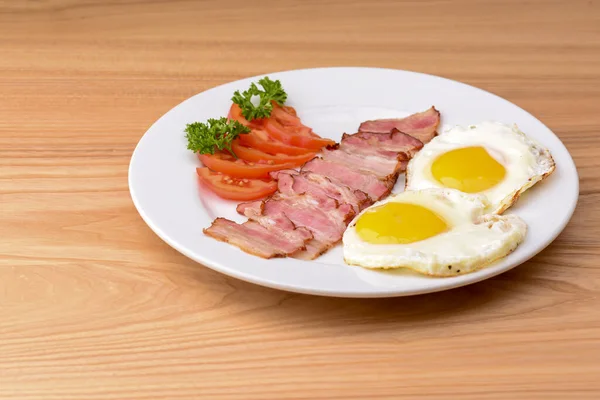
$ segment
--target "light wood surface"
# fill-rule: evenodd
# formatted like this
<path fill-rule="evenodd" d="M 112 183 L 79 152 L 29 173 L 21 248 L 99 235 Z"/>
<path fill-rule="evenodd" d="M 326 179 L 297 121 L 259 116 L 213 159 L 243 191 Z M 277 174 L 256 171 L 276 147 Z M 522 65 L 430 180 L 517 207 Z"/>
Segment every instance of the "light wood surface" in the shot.
<path fill-rule="evenodd" d="M 600 7 L 599 1 L 279 1 L 274 3 L 246 1 L 0 1 L 0 400 L 169 399 L 599 399 L 600 395 Z M 166 111 L 191 95 L 232 80 L 261 73 L 298 68 L 343 65 L 392 67 L 441 75 L 490 90 L 533 113 L 558 134 L 575 158 L 581 180 L 581 196 L 574 218 L 562 235 L 535 259 L 496 278 L 456 290 L 408 298 L 369 300 L 319 298 L 267 289 L 222 276 L 183 257 L 156 237 L 136 213 L 128 192 L 127 169 L 131 153 L 145 130 Z"/>

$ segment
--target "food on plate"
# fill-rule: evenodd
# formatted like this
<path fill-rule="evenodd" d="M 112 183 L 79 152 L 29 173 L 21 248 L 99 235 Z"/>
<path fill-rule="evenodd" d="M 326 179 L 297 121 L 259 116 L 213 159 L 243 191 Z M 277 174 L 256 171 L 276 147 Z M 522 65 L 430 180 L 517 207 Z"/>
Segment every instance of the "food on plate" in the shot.
<path fill-rule="evenodd" d="M 255 162 L 242 159 L 243 158 L 236 158 L 230 154 L 222 152 L 211 154 L 200 154 L 199 159 L 204 165 L 213 171 L 222 173 L 235 178 L 248 178 L 253 179 L 268 178 L 270 172 L 282 169 L 293 168 L 299 164 L 298 162 L 290 162 L 277 164 L 272 160 L 260 160 Z"/>
<path fill-rule="evenodd" d="M 212 171 L 206 167 L 201 168 L 197 168 L 197 174 L 202 185 L 224 199 L 240 201 L 247 201 L 268 196 L 275 192 L 277 188 L 277 183 L 271 179 L 262 179 L 232 178 L 231 176 L 218 172 Z"/>
<path fill-rule="evenodd" d="M 343 252 L 346 263 L 369 268 L 409 268 L 423 274 L 442 277 L 468 273 L 481 268 L 513 251 L 524 239 L 527 227 L 524 221 L 516 215 L 506 215 L 484 214 L 489 205 L 485 195 L 467 194 L 454 189 L 433 188 L 396 194 L 374 204 L 357 215 L 343 235 Z"/>
<path fill-rule="evenodd" d="M 266 77 L 259 80 L 262 90 L 253 82 L 249 89 L 241 93 L 237 90 L 232 98 L 233 104 L 229 112 L 229 118 L 236 120 L 242 124 L 253 129 L 264 130 L 268 133 L 268 139 L 263 137 L 261 142 L 269 139 L 292 147 L 299 147 L 309 151 L 317 151 L 325 146 L 335 144 L 334 140 L 319 137 L 312 129 L 302 123 L 295 109 L 284 105 L 287 96 L 279 81 L 273 81 Z M 264 147 L 262 151 L 269 151 Z M 255 136 L 252 140 L 257 141 Z M 277 151 L 284 153 L 286 151 Z"/>
<path fill-rule="evenodd" d="M 256 149 L 271 154 L 303 155 L 304 154 L 313 153 L 312 149 L 302 148 L 304 147 L 291 146 L 282 142 L 271 138 L 266 131 L 259 129 L 252 129 L 248 134 L 242 135 L 235 141 L 233 143 Z"/>
<path fill-rule="evenodd" d="M 257 119 L 249 121 L 242 115 L 242 110 L 239 105 L 233 103 L 230 108 L 227 118 L 230 120 L 234 120 L 249 128 L 254 129 L 260 129 L 263 125 L 262 119 Z"/>
<path fill-rule="evenodd" d="M 251 83 L 249 88 L 241 93 L 239 90 L 234 92 L 232 99 L 233 103 L 240 108 L 242 116 L 248 121 L 270 117 L 275 104 L 283 106 L 287 98 L 287 94 L 283 88 L 279 80 L 274 81 L 267 77 L 263 77 L 258 82 L 262 89 L 260 89 L 255 83 Z"/>
<path fill-rule="evenodd" d="M 244 160 L 254 162 L 264 162 L 276 164 L 292 163 L 298 166 L 313 158 L 317 153 L 308 153 L 296 155 L 290 155 L 283 153 L 268 153 L 252 147 L 248 147 L 234 141 L 232 144 L 232 149 L 238 157 Z"/>
<path fill-rule="evenodd" d="M 271 174 L 277 181 L 277 188 L 283 195 L 292 196 L 296 194 L 309 193 L 314 193 L 317 198 L 331 198 L 335 200 L 340 204 L 347 204 L 351 205 L 355 214 L 372 203 L 368 196 L 362 191 L 352 189 L 344 185 L 337 185 L 328 178 L 324 176 L 307 171 L 283 170 Z M 262 214 L 264 210 L 264 201 L 257 201 L 240 203 L 236 209 L 239 214 L 247 216 L 253 216 Z"/>
<path fill-rule="evenodd" d="M 198 174 L 204 182 L 204 186 L 224 199 L 238 199 L 253 200 L 265 197 L 265 193 L 270 194 L 273 183 L 269 176 L 270 172 L 297 167 L 314 158 L 316 153 L 324 147 L 336 143 L 329 139 L 323 139 L 302 123 L 294 108 L 284 105 L 287 95 L 279 81 L 264 77 L 258 81 L 260 88 L 254 82 L 243 92 L 235 91 L 227 118 L 209 119 L 206 123 L 196 122 L 187 125 L 185 131 L 189 149 L 197 153 L 205 169 L 198 169 Z M 233 186 L 239 186 L 234 191 Z"/>
<path fill-rule="evenodd" d="M 331 198 L 335 200 L 340 204 L 348 204 L 352 206 L 353 210 L 357 213 L 365 207 L 371 204 L 371 201 L 365 193 L 357 189 L 353 189 L 345 185 L 339 185 L 335 183 L 328 177 L 305 170 L 300 171 L 292 170 L 284 170 L 270 174 L 278 181 L 278 189 L 282 194 L 290 196 L 303 193 L 314 193 L 317 198 Z M 245 214 L 242 210 L 241 214 Z"/>
<path fill-rule="evenodd" d="M 407 160 L 423 147 L 424 143 L 410 134 L 403 133 L 394 128 L 389 133 L 378 133 L 362 132 L 352 135 L 344 134 L 341 146 L 348 153 L 354 153 L 366 156 L 381 156 L 385 157 L 394 156 L 394 153 L 398 153 L 399 158 L 404 156 L 403 160 Z"/>
<path fill-rule="evenodd" d="M 334 140 L 319 137 L 309 128 L 300 123 L 296 124 L 284 124 L 278 117 L 274 116 L 265 121 L 264 126 L 270 137 L 290 146 L 305 148 L 311 150 L 318 150 L 326 146 L 335 144 Z"/>
<path fill-rule="evenodd" d="M 258 222 L 253 220 L 246 221 L 242 224 L 238 224 L 224 218 L 218 218 L 211 224 L 211 236 L 219 240 L 226 242 L 244 249 L 249 253 L 264 258 L 283 257 L 300 247 L 313 237 L 306 229 L 300 228 L 296 228 L 284 215 L 278 215 L 273 217 L 265 217 Z"/>
<path fill-rule="evenodd" d="M 488 212 L 500 214 L 510 207 L 524 191 L 551 174 L 555 168 L 555 164 L 549 151 L 528 137 L 516 127 L 494 122 L 485 122 L 467 127 L 457 126 L 431 140 L 408 164 L 406 175 L 406 190 L 415 190 L 445 187 L 457 189 L 467 193 L 477 193 L 485 195 L 489 201 Z"/>
<path fill-rule="evenodd" d="M 237 210 L 259 225 L 251 224 L 253 231 L 248 230 L 248 222 L 240 224 L 221 219 L 215 220 L 212 226 L 205 229 L 204 233 L 217 239 L 231 243 L 245 251 L 265 258 L 287 256 L 304 259 L 314 259 L 340 241 L 349 221 L 364 208 L 388 195 L 407 162 L 424 144 L 406 132 L 391 130 L 385 133 L 360 132 L 352 135 L 345 134 L 340 143 L 323 150 L 316 157 L 304 164 L 300 170 L 282 170 L 269 174 L 277 181 L 278 189 L 273 195 L 263 200 L 240 204 Z M 291 229 L 304 229 L 313 236 L 302 243 L 295 241 L 296 247 L 283 247 L 278 244 L 269 249 L 264 242 L 259 253 L 253 248 L 254 242 L 253 236 L 258 230 L 265 238 L 275 229 L 280 238 L 286 226 Z M 276 224 L 271 222 L 283 216 L 292 225 Z M 230 240 L 222 234 L 226 230 L 236 240 Z M 438 122 L 428 125 L 437 127 L 439 123 L 439 113 Z"/>
<path fill-rule="evenodd" d="M 359 132 L 386 133 L 390 132 L 394 128 L 402 132 L 409 134 L 424 143 L 429 142 L 436 134 L 440 119 L 440 113 L 433 106 L 424 112 L 414 114 L 406 118 L 386 119 L 367 121 L 363 122 L 359 128 Z"/>
<path fill-rule="evenodd" d="M 199 155 L 205 167 L 199 169 L 199 175 L 212 178 L 215 191 L 225 191 L 224 196 L 245 196 L 247 200 L 237 205 L 237 211 L 249 219 L 240 224 L 219 217 L 205 230 L 205 234 L 263 258 L 284 257 L 313 260 L 342 240 L 344 258 L 347 264 L 376 269 L 407 268 L 423 274 L 442 277 L 460 275 L 480 269 L 513 251 L 524 239 L 527 229 L 525 222 L 515 215 L 498 216 L 515 201 L 522 192 L 554 171 L 554 162 L 548 151 L 527 137 L 515 127 L 489 122 L 466 128 L 456 127 L 438 136 L 440 113 L 433 107 L 405 118 L 365 121 L 356 134 L 344 134 L 340 143 L 321 138 L 300 121 L 295 110 L 276 101 L 256 103 L 247 95 L 253 91 L 237 96 L 243 98 L 230 109 L 229 116 L 250 132 L 239 132 L 225 150 Z M 407 171 L 405 192 L 389 196 L 400 173 Z M 255 105 L 262 110 L 244 113 L 244 109 Z"/>
<path fill-rule="evenodd" d="M 394 129 L 390 134 L 371 134 L 359 133 L 355 135 L 345 135 L 339 147 L 343 151 L 333 151 L 329 149 L 322 152 L 321 155 L 324 160 L 352 166 L 356 170 L 369 173 L 384 178 L 397 174 L 399 170 L 404 171 L 405 163 L 398 163 L 398 161 L 406 161 L 414 154 L 423 147 L 423 143 L 417 139 Z"/>
<path fill-rule="evenodd" d="M 213 154 L 217 151 L 226 151 L 234 155 L 231 147 L 232 143 L 239 135 L 249 133 L 250 129 L 236 121 L 223 118 L 217 119 L 208 119 L 207 123 L 196 122 L 187 124 L 185 131 L 188 142 L 187 148 L 198 154 Z"/>
<path fill-rule="evenodd" d="M 250 137 L 243 139 L 246 144 L 254 143 L 258 143 L 258 146 L 264 146 L 263 151 L 268 151 L 267 146 L 273 146 L 273 142 L 277 145 L 285 145 L 279 152 L 291 154 L 299 154 L 318 150 L 326 146 L 336 144 L 333 140 L 321 137 L 312 131 L 312 129 L 302 123 L 296 112 L 293 108 L 287 106 L 283 107 L 274 101 L 267 117 L 248 122 L 240 109 L 239 113 L 233 106 L 229 114 L 231 119 L 235 119 L 242 124 L 250 127 L 258 132 Z"/>
<path fill-rule="evenodd" d="M 332 161 L 328 161 L 322 158 L 316 158 L 305 164 L 302 170 L 312 172 L 326 176 L 331 180 L 339 185 L 343 185 L 364 192 L 370 199 L 375 200 L 387 195 L 391 190 L 398 176 L 390 176 L 380 177 L 368 172 L 364 172 L 356 165 L 357 168 L 352 168 L 351 166 Z"/>

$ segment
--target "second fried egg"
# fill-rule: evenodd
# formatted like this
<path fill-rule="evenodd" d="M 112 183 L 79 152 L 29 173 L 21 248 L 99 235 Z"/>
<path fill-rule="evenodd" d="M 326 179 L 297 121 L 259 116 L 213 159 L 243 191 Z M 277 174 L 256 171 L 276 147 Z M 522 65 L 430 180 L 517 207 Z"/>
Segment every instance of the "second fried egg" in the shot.
<path fill-rule="evenodd" d="M 343 250 L 346 263 L 369 268 L 408 268 L 423 274 L 434 276 L 454 276 L 471 272 L 484 267 L 510 253 L 523 241 L 527 228 L 525 222 L 516 215 L 483 214 L 488 204 L 484 195 L 466 194 L 454 189 L 427 189 L 419 191 L 407 191 L 389 197 L 367 208 L 358 214 L 343 234 Z"/>

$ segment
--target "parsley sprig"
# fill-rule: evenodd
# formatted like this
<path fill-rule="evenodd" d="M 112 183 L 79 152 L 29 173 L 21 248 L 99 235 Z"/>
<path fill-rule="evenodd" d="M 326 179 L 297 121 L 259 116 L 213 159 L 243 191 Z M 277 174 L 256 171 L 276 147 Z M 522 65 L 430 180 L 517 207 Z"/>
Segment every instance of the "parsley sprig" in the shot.
<path fill-rule="evenodd" d="M 188 149 L 201 154 L 214 154 L 216 150 L 226 150 L 237 158 L 231 147 L 232 141 L 240 135 L 250 132 L 251 130 L 237 121 L 233 120 L 228 121 L 226 117 L 218 119 L 208 119 L 206 123 L 196 122 L 187 124 L 185 131 L 188 142 Z"/>
<path fill-rule="evenodd" d="M 287 94 L 284 90 L 279 80 L 273 81 L 266 76 L 258 81 L 263 90 L 261 90 L 255 83 L 251 83 L 250 88 L 242 93 L 235 91 L 231 100 L 241 108 L 242 115 L 249 121 L 259 118 L 266 118 L 270 117 L 273 107 L 272 100 L 280 105 L 284 104 L 287 98 Z"/>

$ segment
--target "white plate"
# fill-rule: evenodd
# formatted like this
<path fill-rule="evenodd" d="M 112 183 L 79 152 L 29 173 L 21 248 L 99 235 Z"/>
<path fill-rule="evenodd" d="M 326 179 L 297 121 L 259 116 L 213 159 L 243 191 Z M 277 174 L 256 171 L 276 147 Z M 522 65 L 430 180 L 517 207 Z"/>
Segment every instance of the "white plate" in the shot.
<path fill-rule="evenodd" d="M 442 130 L 449 126 L 475 124 L 485 120 L 494 120 L 510 124 L 515 123 L 525 132 L 550 150 L 557 164 L 554 174 L 527 192 L 509 212 L 519 214 L 527 223 L 529 230 L 525 241 L 509 256 L 478 272 L 450 278 L 429 278 L 404 271 L 388 272 L 372 271 L 344 264 L 340 245 L 315 261 L 302 261 L 289 258 L 266 260 L 246 254 L 237 248 L 204 235 L 202 229 L 209 226 L 215 217 L 221 216 L 240 222 L 245 219 L 234 212 L 236 203 L 222 200 L 211 194 L 199 190 L 195 168 L 200 165 L 195 155 L 187 149 L 183 131 L 187 123 L 226 116 L 233 92 L 238 89 L 243 90 L 261 77 L 254 77 L 226 84 L 196 95 L 176 106 L 157 121 L 142 137 L 132 157 L 129 172 L 129 185 L 133 200 L 141 216 L 155 233 L 171 246 L 188 257 L 219 272 L 247 281 L 274 288 L 312 294 L 347 297 L 380 297 L 410 295 L 444 290 L 480 281 L 511 269 L 532 257 L 551 243 L 564 228 L 572 215 L 578 198 L 578 175 L 572 159 L 563 144 L 546 126 L 521 108 L 488 92 L 444 78 L 406 71 L 369 68 L 323 68 L 291 71 L 268 74 L 271 79 L 280 79 L 288 95 L 288 104 L 296 108 L 301 119 L 321 135 L 339 141 L 343 132 L 354 133 L 363 120 L 396 116 L 400 117 L 435 106 L 442 114 Z M 402 191 L 404 180 L 401 176 L 394 192 Z"/>

